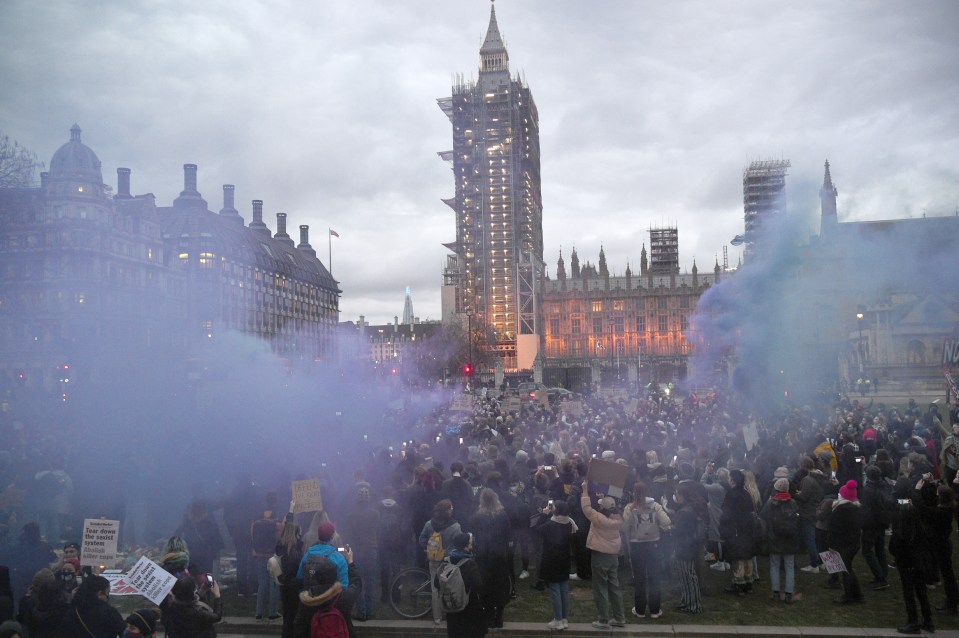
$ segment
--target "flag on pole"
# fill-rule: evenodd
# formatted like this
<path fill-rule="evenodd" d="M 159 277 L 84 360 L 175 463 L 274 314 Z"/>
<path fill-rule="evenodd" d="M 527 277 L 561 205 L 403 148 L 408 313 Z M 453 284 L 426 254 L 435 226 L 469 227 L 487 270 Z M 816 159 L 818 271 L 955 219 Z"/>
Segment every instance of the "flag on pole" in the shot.
<path fill-rule="evenodd" d="M 332 236 L 339 237 L 339 235 L 335 230 L 331 229 L 329 229 L 329 233 L 331 237 Z"/>

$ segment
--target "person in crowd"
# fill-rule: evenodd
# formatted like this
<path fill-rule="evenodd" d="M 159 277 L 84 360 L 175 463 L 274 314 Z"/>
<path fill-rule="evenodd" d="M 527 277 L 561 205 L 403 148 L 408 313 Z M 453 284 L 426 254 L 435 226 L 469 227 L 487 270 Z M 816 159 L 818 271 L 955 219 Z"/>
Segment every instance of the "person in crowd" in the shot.
<path fill-rule="evenodd" d="M 943 480 L 946 485 L 952 485 L 959 471 L 959 422 L 953 422 L 949 434 L 943 439 L 939 458 L 940 466 L 943 476 Z"/>
<path fill-rule="evenodd" d="M 488 616 L 489 626 L 496 628 L 502 628 L 504 609 L 510 598 L 511 570 L 508 559 L 508 547 L 511 537 L 511 527 L 509 518 L 495 491 L 489 488 L 482 488 L 479 493 L 479 505 L 475 513 L 469 520 L 467 528 L 473 535 L 473 549 L 483 585 L 482 599 Z"/>
<path fill-rule="evenodd" d="M 484 585 L 481 574 L 481 569 L 474 554 L 474 537 L 471 533 L 459 532 L 453 538 L 448 560 L 453 564 L 459 566 L 469 598 L 466 606 L 461 612 L 447 612 L 447 638 L 483 638 L 487 635 L 489 616 L 484 607 L 483 594 L 489 590 Z"/>
<path fill-rule="evenodd" d="M 164 625 L 168 638 L 215 638 L 217 634 L 215 624 L 222 620 L 222 600 L 218 582 L 212 584 L 212 604 L 208 605 L 200 600 L 195 581 L 188 573 L 178 578 L 172 589 L 172 596 L 168 596 L 160 608 Z"/>
<path fill-rule="evenodd" d="M 345 547 L 343 553 L 336 553 L 347 565 L 347 575 L 348 585 L 344 587 L 343 582 L 339 575 L 339 565 L 332 560 L 333 555 L 316 554 L 303 558 L 307 561 L 303 576 L 303 588 L 299 595 L 299 605 L 295 616 L 292 634 L 294 638 L 313 638 L 318 634 L 325 636 L 323 632 L 336 628 L 342 629 L 344 625 L 351 638 L 357 638 L 352 619 L 352 611 L 363 585 L 362 579 L 353 559 L 353 552 L 349 547 Z M 314 632 L 314 622 L 319 625 Z"/>
<path fill-rule="evenodd" d="M 810 562 L 801 571 L 819 574 L 821 562 L 816 540 L 816 515 L 817 509 L 824 496 L 823 484 L 825 480 L 823 472 L 817 468 L 813 459 L 805 455 L 800 462 L 799 482 L 794 497 L 799 510 L 802 540 L 802 545 L 808 556 Z"/>
<path fill-rule="evenodd" d="M 10 560 L 12 588 L 14 592 L 22 592 L 26 590 L 36 572 L 52 564 L 57 558 L 56 554 L 48 543 L 41 538 L 39 525 L 35 522 L 28 522 L 23 526 L 18 543 L 12 551 Z"/>
<path fill-rule="evenodd" d="M 453 541 L 453 537 L 461 531 L 461 524 L 453 518 L 453 505 L 449 499 L 442 499 L 434 506 L 432 516 L 424 525 L 418 536 L 418 545 L 425 554 L 431 578 L 435 578 L 436 573 L 448 553 Z M 438 590 L 434 587 L 432 591 L 432 615 L 435 624 L 441 624 L 443 617 L 443 612 L 440 603 Z"/>
<path fill-rule="evenodd" d="M 874 591 L 888 589 L 888 563 L 885 550 L 886 540 L 886 531 L 889 526 L 889 518 L 895 511 L 896 500 L 892 492 L 892 485 L 883 478 L 880 468 L 875 465 L 870 465 L 865 468 L 865 479 L 860 495 L 860 501 L 862 509 L 862 551 L 863 557 L 873 575 L 873 580 L 870 584 Z"/>
<path fill-rule="evenodd" d="M 695 482 L 681 482 L 677 486 L 674 498 L 677 508 L 671 520 L 673 547 L 679 578 L 681 599 L 677 611 L 695 614 L 702 612 L 702 597 L 699 578 L 696 567 L 697 561 L 701 558 L 704 547 L 706 523 L 704 516 L 705 505 Z M 650 571 L 647 564 L 647 576 Z M 634 574 L 634 588 L 636 583 Z"/>
<path fill-rule="evenodd" d="M 186 541 L 179 536 L 174 535 L 169 538 L 162 549 L 159 562 L 165 571 L 177 577 L 185 573 L 190 573 L 189 569 L 191 557 Z"/>
<path fill-rule="evenodd" d="M 275 555 L 279 557 L 280 563 L 280 573 L 277 578 L 279 587 L 283 621 L 282 638 L 292 638 L 294 617 L 299 603 L 300 584 L 297 580 L 296 576 L 303 553 L 303 546 L 301 528 L 296 524 L 294 514 L 295 502 L 291 502 L 290 512 L 286 515 L 280 537 L 275 548 Z"/>
<path fill-rule="evenodd" d="M 58 638 L 59 627 L 70 606 L 70 602 L 51 569 L 43 568 L 36 573 L 26 594 L 20 601 L 17 619 L 26 629 L 30 638 Z"/>
<path fill-rule="evenodd" d="M 862 514 L 858 496 L 857 483 L 853 480 L 849 480 L 839 490 L 839 497 L 833 502 L 827 544 L 830 550 L 838 552 L 846 569 L 841 574 L 841 579 L 843 594 L 834 600 L 837 604 L 852 604 L 864 602 L 862 590 L 854 570 L 853 561 L 861 546 L 862 524 Z"/>
<path fill-rule="evenodd" d="M 76 558 L 68 558 L 63 560 L 62 564 L 56 575 L 58 581 L 67 599 L 71 600 L 82 579 L 80 575 L 81 571 L 80 561 Z"/>
<path fill-rule="evenodd" d="M 126 626 L 121 615 L 109 602 L 110 582 L 102 576 L 86 577 L 77 589 L 70 607 L 66 612 L 57 631 L 59 638 L 118 638 L 123 635 Z M 169 638 L 178 638 L 171 633 Z"/>
<path fill-rule="evenodd" d="M 279 533 L 279 526 L 273 511 L 276 497 L 274 493 L 269 493 L 267 497 L 267 508 L 258 519 L 253 521 L 250 530 L 253 570 L 257 584 L 255 615 L 257 621 L 263 620 L 264 613 L 268 613 L 268 620 L 275 620 L 280 617 L 278 612 L 280 601 L 279 586 L 269 573 L 268 564 L 270 557 L 274 556 Z"/>
<path fill-rule="evenodd" d="M 716 468 L 715 462 L 709 461 L 705 466 L 701 481 L 706 493 L 708 518 L 707 537 L 707 549 L 717 559 L 712 568 L 718 569 L 727 567 L 722 549 L 722 539 L 720 531 L 720 523 L 723 503 L 730 484 L 728 469 L 724 467 Z"/>
<path fill-rule="evenodd" d="M 406 490 L 403 498 L 410 522 L 412 534 L 416 537 L 430 519 L 433 508 L 441 498 L 441 494 L 435 483 L 435 476 L 426 468 L 418 465 L 414 470 L 414 481 Z M 418 563 L 422 566 L 426 566 L 425 557 L 421 554 L 417 554 Z"/>
<path fill-rule="evenodd" d="M 652 618 L 656 619 L 662 615 L 661 596 L 661 578 L 663 569 L 660 542 L 661 532 L 670 530 L 671 524 L 670 518 L 664 508 L 651 497 L 647 496 L 646 483 L 639 481 L 632 486 L 633 501 L 626 505 L 623 514 L 622 534 L 628 543 L 634 590 L 634 605 L 631 613 L 638 617 L 645 617 L 647 608 Z"/>
<path fill-rule="evenodd" d="M 389 600 L 389 591 L 392 580 L 402 567 L 407 553 L 406 544 L 403 531 L 405 527 L 401 522 L 403 514 L 400 507 L 394 497 L 396 492 L 392 486 L 387 485 L 382 488 L 382 497 L 378 504 L 379 520 L 377 537 L 378 547 L 377 552 L 379 563 L 380 602 L 386 604 Z"/>
<path fill-rule="evenodd" d="M 473 489 L 463 476 L 464 470 L 464 464 L 458 460 L 450 464 L 451 477 L 442 483 L 442 497 L 451 500 L 454 512 L 469 513 L 475 510 Z"/>
<path fill-rule="evenodd" d="M 584 480 L 582 486 L 581 509 L 591 524 L 586 544 L 591 551 L 591 563 L 593 586 L 593 596 L 598 618 L 591 625 L 598 629 L 608 629 L 612 626 L 621 627 L 626 625 L 618 574 L 619 558 L 622 548 L 621 531 L 624 523 L 622 515 L 617 511 L 615 501 L 612 497 L 606 496 L 599 499 L 598 510 L 593 507 L 588 489 L 588 481 Z"/>
<path fill-rule="evenodd" d="M 956 615 L 959 604 L 959 591 L 954 571 L 951 538 L 956 511 L 955 506 L 955 494 L 950 486 L 922 479 L 916 484 L 916 493 L 913 497 L 913 503 L 918 512 L 920 522 L 927 532 L 927 541 L 932 559 L 932 577 L 938 572 L 945 596 L 944 602 L 935 609 L 945 615 Z"/>
<path fill-rule="evenodd" d="M 326 556 L 337 568 L 337 572 L 340 583 L 345 588 L 349 586 L 348 563 L 345 557 L 337 551 L 338 546 L 334 543 L 338 537 L 335 525 L 330 522 L 320 524 L 316 533 L 317 539 L 316 543 L 310 546 L 304 554 L 299 564 L 296 576 L 297 580 L 302 582 L 304 578 L 304 569 L 307 562 L 312 556 Z"/>
<path fill-rule="evenodd" d="M 379 561 L 378 551 L 380 524 L 380 511 L 371 504 L 371 491 L 368 484 L 361 484 L 356 492 L 354 509 L 346 517 L 346 535 L 354 554 L 358 559 L 358 567 L 364 586 L 361 591 L 356 606 L 355 619 L 362 622 L 374 618 L 375 584 Z"/>
<path fill-rule="evenodd" d="M 0 623 L 0 638 L 26 638 L 23 628 L 18 622 L 12 620 L 8 620 Z"/>
<path fill-rule="evenodd" d="M 241 598 L 252 594 L 255 580 L 252 564 L 252 540 L 250 534 L 250 522 L 257 516 L 256 508 L 263 498 L 249 475 L 241 473 L 225 501 L 223 509 L 223 520 L 228 533 L 234 542 L 236 561 L 236 595 Z"/>
<path fill-rule="evenodd" d="M 160 610 L 153 608 L 142 608 L 134 611 L 125 618 L 126 628 L 126 634 L 133 636 L 142 636 L 145 638 L 155 638 L 157 631 L 157 627 L 160 617 Z"/>
<path fill-rule="evenodd" d="M 769 549 L 769 566 L 773 600 L 792 604 L 795 591 L 795 577 L 794 564 L 795 556 L 800 550 L 801 525 L 798 506 L 791 496 L 789 490 L 790 486 L 788 478 L 780 477 L 773 483 L 773 492 L 761 509 L 760 515 L 765 523 L 766 539 Z M 785 579 L 781 587 L 780 572 L 781 568 L 785 573 Z"/>
<path fill-rule="evenodd" d="M 723 502 L 720 527 L 725 559 L 731 563 L 733 572 L 733 585 L 725 591 L 742 596 L 752 591 L 753 573 L 753 565 L 752 560 L 758 540 L 756 533 L 756 518 L 757 512 L 751 495 L 745 490 L 745 475 L 740 469 L 734 469 L 729 472 L 730 488 Z"/>
<path fill-rule="evenodd" d="M 896 571 L 899 575 L 902 587 L 902 594 L 907 616 L 907 623 L 896 630 L 903 634 L 919 634 L 923 629 L 932 632 L 934 628 L 926 583 L 932 570 L 932 558 L 929 553 L 929 535 L 920 522 L 918 512 L 914 504 L 919 495 L 914 493 L 912 501 L 905 499 L 900 500 L 892 520 L 892 533 L 889 543 L 889 550 L 896 562 Z M 922 624 L 919 617 L 920 609 L 922 614 Z"/>
<path fill-rule="evenodd" d="M 15 601 L 11 583 L 9 567 L 0 564 L 0 622 L 11 620 L 14 618 Z"/>
<path fill-rule="evenodd" d="M 206 501 L 198 499 L 190 503 L 182 523 L 174 533 L 185 541 L 190 549 L 190 558 L 193 569 L 196 573 L 214 573 L 214 563 L 218 558 L 224 543 L 218 527 L 208 508 Z"/>
<path fill-rule="evenodd" d="M 576 524 L 568 515 L 568 504 L 563 500 L 550 502 L 541 512 L 533 531 L 542 541 L 542 547 L 538 572 L 539 576 L 547 585 L 553 610 L 553 618 L 547 625 L 549 629 L 560 630 L 568 628 L 568 620 L 570 607 L 569 596 L 569 561 L 572 543 L 572 536 L 576 529 Z"/>

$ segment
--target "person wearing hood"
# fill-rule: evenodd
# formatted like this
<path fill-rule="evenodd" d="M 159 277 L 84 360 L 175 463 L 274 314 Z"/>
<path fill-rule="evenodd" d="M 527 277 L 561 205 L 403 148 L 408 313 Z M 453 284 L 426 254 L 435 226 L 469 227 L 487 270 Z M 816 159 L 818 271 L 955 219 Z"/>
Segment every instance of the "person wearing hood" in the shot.
<path fill-rule="evenodd" d="M 469 518 L 468 528 L 473 535 L 473 546 L 483 585 L 482 599 L 490 625 L 495 628 L 502 628 L 504 609 L 511 598 L 511 565 L 509 559 L 509 545 L 511 541 L 511 527 L 509 517 L 496 492 L 488 487 L 479 491 L 478 507 L 475 513 Z"/>
<path fill-rule="evenodd" d="M 459 567 L 468 596 L 468 602 L 465 608 L 458 612 L 447 612 L 447 638 L 484 638 L 488 633 L 488 619 L 483 600 L 484 585 L 479 566 L 474 558 L 473 534 L 459 532 L 453 536 L 447 560 Z M 432 582 L 435 590 L 437 588 L 435 574 Z"/>
<path fill-rule="evenodd" d="M 765 523 L 766 535 L 769 551 L 770 578 L 773 600 L 791 603 L 795 589 L 795 556 L 800 550 L 800 524 L 799 507 L 790 495 L 788 478 L 780 477 L 773 484 L 774 493 L 767 499 L 759 514 Z M 785 570 L 785 581 L 780 588 L 780 568 Z"/>
<path fill-rule="evenodd" d="M 850 479 L 839 490 L 839 495 L 832 505 L 832 511 L 827 540 L 828 549 L 839 553 L 846 569 L 841 575 L 843 594 L 834 600 L 837 604 L 851 604 L 864 602 L 863 593 L 853 567 L 853 560 L 861 547 L 862 515 L 856 481 Z"/>
<path fill-rule="evenodd" d="M 26 595 L 20 599 L 17 619 L 27 630 L 30 638 L 58 638 L 58 628 L 70 606 L 70 602 L 50 568 L 43 568 L 36 573 Z"/>
<path fill-rule="evenodd" d="M 824 497 L 824 488 L 825 476 L 821 470 L 817 469 L 814 460 L 808 456 L 802 458 L 800 465 L 799 484 L 796 490 L 794 499 L 798 506 L 800 518 L 802 548 L 806 550 L 810 564 L 800 569 L 805 572 L 818 573 L 822 562 L 817 548 L 816 537 L 816 515 L 817 509 Z"/>
<path fill-rule="evenodd" d="M 697 488 L 701 485 L 690 481 L 678 483 L 674 497 L 677 509 L 672 518 L 673 547 L 679 575 L 681 599 L 678 611 L 695 614 L 702 612 L 702 598 L 699 577 L 696 567 L 703 554 L 707 514 L 705 510 L 706 505 Z"/>
<path fill-rule="evenodd" d="M 347 563 L 349 585 L 344 587 L 338 574 L 339 569 L 329 556 L 314 557 L 303 581 L 303 589 L 298 596 L 300 604 L 296 613 L 293 625 L 293 638 L 311 638 L 311 626 L 314 616 L 335 609 L 342 617 L 351 638 L 357 638 L 352 621 L 352 609 L 363 587 L 359 571 L 354 563 L 352 550 L 348 547 L 343 552 L 335 554 Z"/>
<path fill-rule="evenodd" d="M 187 573 L 178 578 L 172 589 L 172 597 L 167 597 L 161 605 L 163 622 L 168 638 L 216 638 L 217 633 L 214 625 L 222 619 L 222 601 L 218 582 L 214 582 L 211 589 L 213 596 L 211 606 L 199 600 L 195 580 Z"/>
<path fill-rule="evenodd" d="M 577 530 L 577 525 L 568 515 L 568 503 L 562 501 L 552 501 L 542 511 L 532 532 L 542 539 L 542 545 L 538 575 L 547 585 L 554 614 L 553 620 L 547 623 L 548 629 L 560 630 L 568 628 L 569 602 L 569 560 L 572 543 L 572 536 Z"/>
<path fill-rule="evenodd" d="M 593 508 L 588 490 L 588 480 L 584 480 L 582 486 L 581 507 L 585 516 L 591 523 L 586 543 L 587 548 L 591 550 L 591 560 L 593 595 L 598 617 L 591 625 L 598 629 L 608 629 L 612 626 L 621 627 L 626 625 L 621 591 L 618 576 L 619 555 L 622 548 L 620 532 L 624 525 L 623 516 L 616 511 L 616 503 L 612 497 L 604 496 L 598 502 L 598 510 Z"/>
<path fill-rule="evenodd" d="M 346 537 L 349 541 L 355 554 L 359 557 L 359 571 L 366 586 L 361 591 L 357 602 L 356 619 L 362 621 L 370 620 L 374 614 L 374 586 L 378 563 L 378 541 L 380 512 L 371 505 L 371 492 L 368 484 L 361 484 L 357 490 L 355 508 L 346 517 Z"/>
<path fill-rule="evenodd" d="M 460 523 L 453 518 L 453 505 L 449 499 L 442 499 L 434 506 L 431 518 L 425 523 L 418 537 L 419 546 L 426 553 L 431 579 L 434 579 L 439 568 L 449 550 L 453 545 L 453 537 L 461 531 Z M 438 590 L 434 587 L 432 591 L 432 612 L 434 623 L 438 625 L 442 622 L 443 613 Z M 434 534 L 438 534 L 439 538 L 434 538 Z"/>
<path fill-rule="evenodd" d="M 159 562 L 162 568 L 169 573 L 179 578 L 183 573 L 189 573 L 190 556 L 188 546 L 185 540 L 180 537 L 175 535 L 168 540 L 163 548 Z"/>
<path fill-rule="evenodd" d="M 658 618 L 662 615 L 661 598 L 661 578 L 662 572 L 660 542 L 661 532 L 671 528 L 671 520 L 663 507 L 651 497 L 647 497 L 647 488 L 645 482 L 635 482 L 633 489 L 633 501 L 626 505 L 623 515 L 623 535 L 628 542 L 634 589 L 634 606 L 631 613 L 638 617 L 645 617 L 647 607 L 652 618 Z"/>

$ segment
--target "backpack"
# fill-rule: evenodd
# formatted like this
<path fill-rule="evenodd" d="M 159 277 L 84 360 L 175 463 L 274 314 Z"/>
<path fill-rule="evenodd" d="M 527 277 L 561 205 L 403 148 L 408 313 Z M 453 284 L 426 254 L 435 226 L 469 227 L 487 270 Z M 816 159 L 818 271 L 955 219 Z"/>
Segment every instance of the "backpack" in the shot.
<path fill-rule="evenodd" d="M 251 527 L 252 548 L 254 555 L 263 556 L 272 556 L 275 550 L 277 541 L 277 525 L 275 520 L 264 518 L 256 520 Z"/>
<path fill-rule="evenodd" d="M 442 536 L 439 531 L 433 531 L 427 542 L 426 552 L 428 560 L 436 562 L 443 561 L 445 557 L 445 551 Z"/>
<path fill-rule="evenodd" d="M 632 536 L 629 540 L 642 541 L 651 541 L 660 536 L 660 531 L 657 519 L 657 514 L 661 507 L 658 503 L 654 502 L 651 507 L 643 513 L 637 508 L 631 508 L 635 523 L 635 527 Z"/>
<path fill-rule="evenodd" d="M 311 593 L 311 595 L 318 595 L 327 589 L 333 581 L 337 580 L 337 567 L 328 556 L 313 554 L 307 556 L 303 569 L 303 588 Z"/>
<path fill-rule="evenodd" d="M 877 500 L 878 512 L 877 521 L 884 527 L 891 525 L 897 517 L 897 510 L 899 506 L 890 486 L 887 484 L 877 490 Z"/>
<path fill-rule="evenodd" d="M 458 564 L 453 564 L 447 557 L 435 575 L 434 586 L 439 595 L 441 606 L 444 612 L 451 613 L 459 612 L 466 608 L 469 601 L 469 597 L 461 571 L 461 566 L 467 559 Z"/>
<path fill-rule="evenodd" d="M 775 538 L 785 540 L 798 538 L 799 534 L 799 520 L 798 507 L 790 503 L 782 503 L 772 507 L 772 514 L 770 523 L 771 531 Z"/>
<path fill-rule="evenodd" d="M 312 618 L 310 626 L 310 638 L 349 638 L 349 632 L 347 624 L 342 613 L 335 606 L 330 606 L 329 608 L 315 613 Z"/>

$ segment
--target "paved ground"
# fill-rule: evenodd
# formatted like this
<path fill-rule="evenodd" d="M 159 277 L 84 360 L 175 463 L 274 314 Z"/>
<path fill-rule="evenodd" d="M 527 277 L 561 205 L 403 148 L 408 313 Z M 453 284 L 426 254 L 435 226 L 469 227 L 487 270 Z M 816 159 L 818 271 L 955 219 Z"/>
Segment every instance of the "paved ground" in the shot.
<path fill-rule="evenodd" d="M 488 637 L 522 636 L 526 637 L 555 635 L 559 638 L 622 636 L 641 638 L 676 637 L 707 638 L 769 638 L 802 637 L 831 638 L 902 637 L 892 628 L 783 627 L 761 626 L 716 626 L 653 624 L 630 624 L 625 627 L 605 631 L 592 628 L 588 623 L 570 625 L 568 629 L 561 632 L 552 632 L 542 623 L 507 622 L 503 629 L 490 630 Z M 357 634 L 363 638 L 419 636 L 446 637 L 445 625 L 437 627 L 431 621 L 370 621 L 365 623 L 356 623 Z M 257 623 L 247 618 L 227 617 L 217 627 L 218 637 L 223 638 L 241 638 L 269 635 L 280 635 L 280 623 Z M 940 638 L 959 638 L 959 630 L 937 631 L 934 635 Z M 928 638 L 934 634 L 923 633 Z"/>

